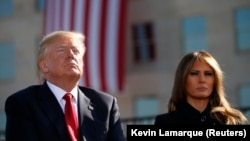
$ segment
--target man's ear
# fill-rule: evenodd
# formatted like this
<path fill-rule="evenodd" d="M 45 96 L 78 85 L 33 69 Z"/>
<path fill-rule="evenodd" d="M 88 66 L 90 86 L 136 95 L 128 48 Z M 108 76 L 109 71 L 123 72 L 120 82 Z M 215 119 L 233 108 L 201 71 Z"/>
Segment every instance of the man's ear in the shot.
<path fill-rule="evenodd" d="M 39 62 L 39 66 L 42 72 L 48 72 L 48 68 L 46 62 L 43 60 Z"/>

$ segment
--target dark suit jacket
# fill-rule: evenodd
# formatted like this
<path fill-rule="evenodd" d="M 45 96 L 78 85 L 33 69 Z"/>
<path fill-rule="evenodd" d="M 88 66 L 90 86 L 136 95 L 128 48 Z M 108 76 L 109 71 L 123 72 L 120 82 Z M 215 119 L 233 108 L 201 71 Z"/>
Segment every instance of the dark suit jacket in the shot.
<path fill-rule="evenodd" d="M 19 91 L 12 95 L 7 98 L 5 105 L 5 111 L 7 116 L 6 133 L 6 140 L 9 141 L 70 141 L 66 126 L 63 112 L 56 98 L 53 94 L 46 83 L 42 85 L 34 85 Z M 120 117 L 118 106 L 115 98 L 105 93 L 88 88 L 79 86 L 78 95 L 78 107 L 79 129 L 80 141 L 125 141 L 121 126 Z"/>

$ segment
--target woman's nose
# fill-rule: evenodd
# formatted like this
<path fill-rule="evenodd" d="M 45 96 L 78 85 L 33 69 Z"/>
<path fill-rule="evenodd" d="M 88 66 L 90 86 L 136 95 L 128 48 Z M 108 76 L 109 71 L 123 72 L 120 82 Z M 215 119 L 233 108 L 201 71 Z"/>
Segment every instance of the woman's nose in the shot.
<path fill-rule="evenodd" d="M 199 80 L 200 82 L 204 82 L 205 80 L 205 76 L 202 74 L 199 75 Z"/>

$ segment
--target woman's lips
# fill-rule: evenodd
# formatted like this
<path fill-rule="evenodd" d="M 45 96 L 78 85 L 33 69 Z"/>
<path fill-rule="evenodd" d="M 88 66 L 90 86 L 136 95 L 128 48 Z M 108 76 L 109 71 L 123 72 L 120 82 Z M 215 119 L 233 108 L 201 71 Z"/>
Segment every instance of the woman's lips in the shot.
<path fill-rule="evenodd" d="M 205 87 L 198 87 L 197 90 L 202 91 L 204 91 L 208 89 Z"/>

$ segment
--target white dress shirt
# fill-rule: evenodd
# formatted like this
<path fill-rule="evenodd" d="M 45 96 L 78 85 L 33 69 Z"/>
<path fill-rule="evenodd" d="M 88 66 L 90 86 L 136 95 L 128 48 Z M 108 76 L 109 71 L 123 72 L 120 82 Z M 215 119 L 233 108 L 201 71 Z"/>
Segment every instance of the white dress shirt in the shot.
<path fill-rule="evenodd" d="M 72 101 L 75 108 L 76 113 L 78 113 L 77 103 L 78 97 L 77 98 L 78 94 L 77 96 L 78 92 L 78 88 L 77 87 L 73 88 L 73 90 L 69 92 L 67 92 L 55 85 L 48 81 L 46 81 L 48 85 L 48 86 L 52 92 L 55 96 L 59 103 L 63 111 L 64 111 L 65 104 L 66 102 L 63 98 L 63 97 L 66 93 L 70 93 L 74 96 L 73 97 Z M 78 120 L 78 116 L 76 116 L 77 118 Z"/>

